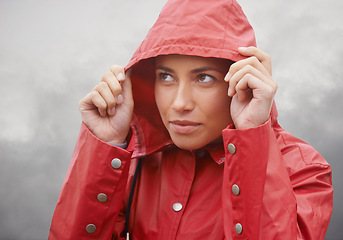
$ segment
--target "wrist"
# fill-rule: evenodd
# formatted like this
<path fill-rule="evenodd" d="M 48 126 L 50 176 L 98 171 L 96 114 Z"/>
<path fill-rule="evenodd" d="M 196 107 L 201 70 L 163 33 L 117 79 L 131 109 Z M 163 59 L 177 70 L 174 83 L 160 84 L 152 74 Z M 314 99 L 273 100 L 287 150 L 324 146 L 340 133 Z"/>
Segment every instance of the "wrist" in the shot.
<path fill-rule="evenodd" d="M 113 146 L 125 149 L 127 148 L 127 141 L 126 141 L 123 143 L 116 144 L 112 143 L 107 143 Z"/>

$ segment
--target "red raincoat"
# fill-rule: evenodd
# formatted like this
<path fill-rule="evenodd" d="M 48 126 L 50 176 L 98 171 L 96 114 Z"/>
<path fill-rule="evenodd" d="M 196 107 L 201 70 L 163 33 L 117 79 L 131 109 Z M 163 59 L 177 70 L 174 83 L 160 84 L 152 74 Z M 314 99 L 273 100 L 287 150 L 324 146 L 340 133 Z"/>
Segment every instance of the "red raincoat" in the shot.
<path fill-rule="evenodd" d="M 168 2 L 162 11 L 159 18 L 135 54 L 126 68 L 132 68 L 131 76 L 135 105 L 130 142 L 127 150 L 113 146 L 98 140 L 83 123 L 71 162 L 56 208 L 52 221 L 49 239 L 121 239 L 128 195 L 137 158 L 142 158 L 142 168 L 136 184 L 129 223 L 131 239 L 264 239 L 324 239 L 332 210 L 332 195 L 331 168 L 327 163 L 313 148 L 282 129 L 277 122 L 277 111 L 274 104 L 270 119 L 263 125 L 252 129 L 238 130 L 230 126 L 223 130 L 223 144 L 206 146 L 196 151 L 179 150 L 171 140 L 160 118 L 154 99 L 153 81 L 155 72 L 152 57 L 164 54 L 179 54 L 230 59 L 236 61 L 245 58 L 236 51 L 239 46 L 255 46 L 254 32 L 236 1 L 224 0 L 176 0 Z"/>

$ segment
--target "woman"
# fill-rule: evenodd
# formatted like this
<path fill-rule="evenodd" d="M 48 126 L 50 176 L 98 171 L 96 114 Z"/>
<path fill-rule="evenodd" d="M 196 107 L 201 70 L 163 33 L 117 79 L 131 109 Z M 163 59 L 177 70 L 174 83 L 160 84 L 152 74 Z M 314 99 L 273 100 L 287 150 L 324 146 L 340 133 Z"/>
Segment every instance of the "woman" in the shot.
<path fill-rule="evenodd" d="M 105 73 L 99 84 L 79 102 L 83 123 L 70 166 L 56 207 L 48 239 L 188 239 L 324 239 L 332 209 L 332 198 L 331 169 L 325 160 L 311 147 L 282 129 L 277 122 L 277 111 L 273 101 L 277 86 L 271 75 L 271 60 L 267 54 L 256 48 L 254 32 L 240 7 L 235 1 L 221 0 L 212 1 L 202 0 L 194 1 L 174 0 L 167 3 L 156 22 L 126 67 L 112 66 L 110 72 Z"/>

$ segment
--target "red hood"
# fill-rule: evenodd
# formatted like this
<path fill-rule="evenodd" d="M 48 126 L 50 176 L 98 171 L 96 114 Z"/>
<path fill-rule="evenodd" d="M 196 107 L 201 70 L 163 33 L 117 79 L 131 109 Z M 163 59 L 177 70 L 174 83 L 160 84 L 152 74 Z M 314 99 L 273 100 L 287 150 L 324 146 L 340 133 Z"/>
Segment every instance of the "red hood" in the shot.
<path fill-rule="evenodd" d="M 132 68 L 131 77 L 133 88 L 133 94 L 135 103 L 134 114 L 133 127 L 135 134 L 135 149 L 134 156 L 139 156 L 148 154 L 162 147 L 172 143 L 168 134 L 161 120 L 155 103 L 154 92 L 154 86 L 155 72 L 153 60 L 151 59 L 159 55 L 174 54 L 191 55 L 229 59 L 235 61 L 245 58 L 237 52 L 238 47 L 251 46 L 256 46 L 254 31 L 253 30 L 241 8 L 235 0 L 217 0 L 213 1 L 205 0 L 170 0 L 163 8 L 158 19 L 134 54 L 132 58 L 126 67 L 126 69 Z"/>
<path fill-rule="evenodd" d="M 242 10 L 236 1 L 224 0 L 217 0 L 213 1 L 203 0 L 170 0 L 163 8 L 158 19 L 142 43 L 133 56 L 128 65 L 128 68 L 143 59 L 154 57 L 158 55 L 173 54 L 194 55 L 206 57 L 213 57 L 229 59 L 236 61 L 240 60 L 244 58 L 237 52 L 237 47 L 248 46 L 256 46 L 254 32 Z"/>

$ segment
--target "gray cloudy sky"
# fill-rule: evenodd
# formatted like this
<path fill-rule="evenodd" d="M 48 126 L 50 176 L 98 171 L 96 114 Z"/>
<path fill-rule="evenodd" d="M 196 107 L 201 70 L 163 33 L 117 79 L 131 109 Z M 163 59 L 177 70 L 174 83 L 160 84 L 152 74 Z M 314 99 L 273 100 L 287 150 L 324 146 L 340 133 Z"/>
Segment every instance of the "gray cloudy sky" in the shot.
<path fill-rule="evenodd" d="M 99 81 L 101 76 L 113 63 L 125 65 L 157 17 L 166 0 L 130 0 L 126 1 L 110 0 L 95 1 L 87 0 L 54 1 L 34 0 L 30 1 L 18 0 L 1 0 L 0 5 L 0 97 L 0 165 L 0 239 L 46 240 L 52 215 L 62 183 L 68 167 L 81 122 L 77 107 L 78 101 Z M 333 168 L 334 194 L 334 211 L 326 239 L 342 239 L 343 207 L 343 150 L 342 142 L 343 136 L 342 119 L 343 113 L 341 92 L 343 88 L 343 26 L 343 1 L 331 0 L 305 0 L 301 1 L 267 0 L 240 0 L 242 7 L 255 29 L 258 46 L 273 57 L 273 75 L 280 85 L 276 98 L 279 111 L 279 120 L 281 125 L 296 136 L 310 143 L 326 158 Z"/>

